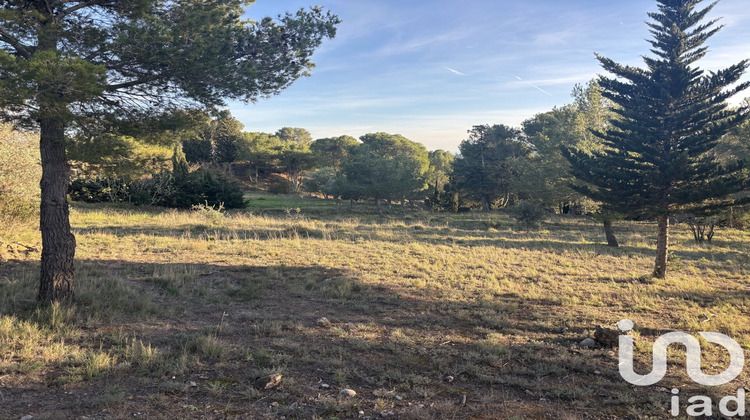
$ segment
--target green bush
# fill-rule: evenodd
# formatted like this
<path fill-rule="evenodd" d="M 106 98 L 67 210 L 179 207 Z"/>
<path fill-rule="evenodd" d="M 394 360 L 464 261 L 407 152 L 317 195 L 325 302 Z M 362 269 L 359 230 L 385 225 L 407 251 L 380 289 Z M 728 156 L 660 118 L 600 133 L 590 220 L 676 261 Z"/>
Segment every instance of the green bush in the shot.
<path fill-rule="evenodd" d="M 200 169 L 197 171 L 175 177 L 171 172 L 164 172 L 154 175 L 149 178 L 130 182 L 112 177 L 83 177 L 73 180 L 69 188 L 69 194 L 71 199 L 76 201 L 129 203 L 137 205 L 151 205 L 186 209 L 196 205 L 205 204 L 209 206 L 223 206 L 223 208 L 244 208 L 246 204 L 243 197 L 243 193 L 238 184 L 233 181 L 223 172 Z"/>
<path fill-rule="evenodd" d="M 539 203 L 524 200 L 520 202 L 511 209 L 512 216 L 515 218 L 518 223 L 524 226 L 527 230 L 540 227 L 546 216 L 547 212 Z"/>

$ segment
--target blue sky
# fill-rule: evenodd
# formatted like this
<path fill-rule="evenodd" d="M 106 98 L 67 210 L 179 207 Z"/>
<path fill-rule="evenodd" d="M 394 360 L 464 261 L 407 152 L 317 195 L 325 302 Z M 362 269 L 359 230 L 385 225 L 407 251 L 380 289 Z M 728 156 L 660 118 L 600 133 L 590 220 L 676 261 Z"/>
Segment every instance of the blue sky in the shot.
<path fill-rule="evenodd" d="M 584 83 L 602 72 L 594 56 L 596 52 L 625 64 L 642 65 L 641 55 L 648 54 L 647 12 L 657 10 L 654 0 L 432 0 L 258 0 L 248 10 L 248 16 L 255 19 L 318 4 L 338 15 L 342 19 L 336 39 L 326 41 L 313 57 L 316 66 L 311 77 L 302 79 L 279 95 L 253 104 L 230 103 L 231 113 L 244 124 L 246 131 L 274 132 L 284 126 L 307 128 L 317 138 L 342 135 L 360 136 L 372 132 L 397 133 L 424 144 L 430 150 L 439 148 L 454 151 L 472 125 L 500 123 L 515 126 L 534 115 L 571 102 L 570 93 L 576 83 Z M 702 69 L 716 70 L 750 57 L 750 6 L 746 0 L 721 0 L 710 16 L 723 18 L 724 29 L 707 42 L 711 51 L 699 64 Z"/>

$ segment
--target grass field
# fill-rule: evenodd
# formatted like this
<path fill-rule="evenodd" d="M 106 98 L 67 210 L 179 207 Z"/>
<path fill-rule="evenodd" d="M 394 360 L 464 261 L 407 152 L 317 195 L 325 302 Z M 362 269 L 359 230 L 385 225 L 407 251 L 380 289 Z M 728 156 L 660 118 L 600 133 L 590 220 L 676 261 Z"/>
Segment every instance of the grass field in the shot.
<path fill-rule="evenodd" d="M 40 248 L 37 233 L 30 229 L 3 233 L 0 269 L 0 419 L 33 415 L 35 419 L 85 418 L 393 418 L 404 419 L 667 418 L 672 387 L 680 388 L 683 405 L 690 395 L 708 395 L 715 400 L 749 386 L 746 372 L 725 387 L 702 388 L 685 375 L 683 349 L 671 347 L 668 377 L 654 387 L 634 387 L 618 376 L 617 349 L 578 346 L 598 325 L 611 326 L 625 317 L 636 322 L 637 370 L 650 371 L 650 343 L 667 330 L 725 332 L 747 348 L 750 344 L 750 233 L 720 229 L 711 245 L 697 246 L 684 226 L 674 228 L 669 277 L 666 281 L 647 278 L 653 263 L 655 227 L 648 223 L 621 223 L 616 226 L 621 248 L 606 248 L 599 225 L 585 218 L 552 217 L 539 231 L 525 232 L 504 214 L 477 213 L 450 215 L 394 207 L 391 215 L 380 219 L 370 207 L 253 193 L 248 212 L 222 214 L 212 211 L 179 211 L 74 204 L 71 215 L 77 239 L 77 304 L 39 309 L 34 302 Z M 704 341 L 704 370 L 716 373 L 726 368 L 728 354 Z M 258 389 L 256 378 L 281 373 L 281 384 L 271 389 Z M 357 391 L 353 398 L 340 394 L 343 388 Z"/>

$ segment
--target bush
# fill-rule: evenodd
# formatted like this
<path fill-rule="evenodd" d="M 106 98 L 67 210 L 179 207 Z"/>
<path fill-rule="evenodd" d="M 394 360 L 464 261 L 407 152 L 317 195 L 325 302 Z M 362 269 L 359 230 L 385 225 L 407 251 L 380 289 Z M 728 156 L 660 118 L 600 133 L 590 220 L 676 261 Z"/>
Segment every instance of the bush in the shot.
<path fill-rule="evenodd" d="M 84 177 L 73 180 L 69 188 L 69 193 L 72 200 L 90 202 L 102 202 L 129 203 L 137 205 L 151 205 L 187 209 L 195 205 L 222 206 L 226 208 L 244 208 L 246 204 L 243 197 L 243 193 L 238 184 L 233 181 L 224 173 L 204 169 L 176 177 L 171 172 L 163 172 L 144 179 L 131 182 L 112 177 Z"/>
<path fill-rule="evenodd" d="M 223 204 L 223 208 L 242 208 L 246 206 L 242 191 L 237 183 L 230 179 L 228 175 L 219 171 L 212 171 L 203 168 L 189 174 L 184 180 L 179 180 L 175 183 L 174 190 L 171 195 L 165 199 L 164 206 L 180 208 L 190 208 L 195 205 L 205 204 L 209 206 L 218 206 Z"/>
<path fill-rule="evenodd" d="M 73 180 L 70 185 L 68 190 L 71 200 L 89 202 L 130 202 L 130 187 L 128 183 L 118 178 L 102 176 L 96 177 L 81 177 Z"/>
<path fill-rule="evenodd" d="M 269 186 L 268 191 L 273 194 L 290 194 L 294 191 L 294 187 L 292 183 L 286 180 L 281 181 L 273 184 Z"/>
<path fill-rule="evenodd" d="M 524 226 L 527 230 L 540 227 L 546 216 L 547 212 L 539 203 L 524 200 L 520 202 L 511 209 L 512 214 L 518 223 Z"/>
<path fill-rule="evenodd" d="M 15 222 L 25 223 L 35 220 L 38 216 L 40 197 L 39 183 L 41 176 L 40 156 L 37 136 L 16 131 L 9 125 L 0 125 L 0 221 L 6 229 Z"/>

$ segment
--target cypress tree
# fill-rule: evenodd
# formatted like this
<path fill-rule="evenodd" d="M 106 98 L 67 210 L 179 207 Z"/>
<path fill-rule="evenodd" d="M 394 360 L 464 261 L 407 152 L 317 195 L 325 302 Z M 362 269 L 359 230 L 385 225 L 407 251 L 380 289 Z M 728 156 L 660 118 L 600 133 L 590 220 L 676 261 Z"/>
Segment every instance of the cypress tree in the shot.
<path fill-rule="evenodd" d="M 741 164 L 723 165 L 710 153 L 724 134 L 748 118 L 748 105 L 731 110 L 725 101 L 748 87 L 749 83 L 737 83 L 749 65 L 747 59 L 718 72 L 705 72 L 695 65 L 707 52 L 705 42 L 721 28 L 716 19 L 704 20 L 717 1 L 698 11 L 701 0 L 657 0 L 659 12 L 649 13 L 652 22 L 647 22 L 653 37 L 650 41 L 654 57 L 644 57 L 645 68 L 623 65 L 597 54 L 597 58 L 604 69 L 616 78 L 601 76 L 598 81 L 603 90 L 603 95 L 619 106 L 613 110 L 619 115 L 611 120 L 611 128 L 601 133 L 593 132 L 603 140 L 604 147 L 601 151 L 588 152 L 568 149 L 563 152 L 572 164 L 572 173 L 580 181 L 573 188 L 625 215 L 655 218 L 658 226 L 656 259 L 653 277 L 665 278 L 667 269 L 669 217 L 679 211 L 698 211 L 730 204 L 728 197 L 742 188 Z"/>

